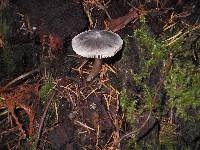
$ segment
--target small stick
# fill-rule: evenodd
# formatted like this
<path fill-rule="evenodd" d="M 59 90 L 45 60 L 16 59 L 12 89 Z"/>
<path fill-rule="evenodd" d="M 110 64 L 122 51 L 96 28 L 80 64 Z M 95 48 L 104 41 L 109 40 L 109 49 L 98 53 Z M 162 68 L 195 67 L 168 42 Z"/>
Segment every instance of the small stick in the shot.
<path fill-rule="evenodd" d="M 80 122 L 81 121 L 75 121 L 75 123 L 77 123 L 85 128 L 90 130 L 94 131 L 96 130 L 92 128 L 85 124 Z"/>
<path fill-rule="evenodd" d="M 100 145 L 99 144 L 100 132 L 100 127 L 98 123 L 97 127 L 97 131 L 96 136 L 97 140 L 96 138 L 96 146 Z"/>
<path fill-rule="evenodd" d="M 46 117 L 46 115 L 48 111 L 48 109 L 56 93 L 57 93 L 56 90 L 52 90 L 50 94 L 48 96 L 48 101 L 42 116 L 40 122 L 38 131 L 36 140 L 35 145 L 37 150 L 39 140 L 40 138 L 43 127 L 44 122 Z"/>
<path fill-rule="evenodd" d="M 97 90 L 100 88 L 96 88 L 90 92 L 84 99 L 85 100 L 92 94 Z"/>
<path fill-rule="evenodd" d="M 0 132 L 0 136 L 4 136 L 3 135 L 5 136 L 5 134 L 9 134 L 10 132 L 14 132 L 15 130 L 19 130 L 17 126 L 15 127 L 14 127 L 2 132 L 1 134 Z"/>
<path fill-rule="evenodd" d="M 11 81 L 3 87 L 0 89 L 0 92 L 3 92 L 4 91 L 10 86 L 18 81 L 23 79 L 37 72 L 39 72 L 39 69 L 37 69 L 39 68 L 35 69 L 26 73 L 23 74 Z"/>
<path fill-rule="evenodd" d="M 138 130 L 137 133 L 139 133 L 147 124 L 151 117 L 152 113 L 151 111 L 150 111 L 147 118 Z M 124 135 L 119 139 L 118 144 L 119 145 L 123 139 L 124 140 L 126 138 L 128 138 L 132 136 L 132 135 L 136 133 L 137 132 L 134 131 L 130 132 Z M 148 130 L 146 133 L 147 133 L 150 131 Z"/>

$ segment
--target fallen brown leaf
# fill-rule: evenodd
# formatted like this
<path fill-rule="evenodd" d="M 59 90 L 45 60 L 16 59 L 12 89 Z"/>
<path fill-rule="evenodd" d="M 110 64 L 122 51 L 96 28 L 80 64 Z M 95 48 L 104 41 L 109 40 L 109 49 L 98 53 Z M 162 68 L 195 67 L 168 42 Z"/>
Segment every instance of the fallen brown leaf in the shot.
<path fill-rule="evenodd" d="M 116 19 L 112 19 L 108 24 L 108 29 L 114 31 L 112 32 L 116 32 L 120 30 L 125 27 L 128 23 L 134 20 L 136 21 L 138 19 L 139 15 L 136 10 L 137 9 L 131 9 L 127 15 L 120 17 Z"/>

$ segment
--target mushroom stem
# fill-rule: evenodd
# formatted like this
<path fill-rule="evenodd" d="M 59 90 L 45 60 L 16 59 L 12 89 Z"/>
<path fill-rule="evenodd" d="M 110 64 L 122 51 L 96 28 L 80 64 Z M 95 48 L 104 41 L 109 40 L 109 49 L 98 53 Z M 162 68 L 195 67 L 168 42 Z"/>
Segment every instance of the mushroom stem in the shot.
<path fill-rule="evenodd" d="M 99 73 L 101 69 L 102 63 L 102 59 L 98 59 L 96 58 L 94 62 L 93 67 L 89 75 L 86 80 L 88 82 L 92 81 Z"/>

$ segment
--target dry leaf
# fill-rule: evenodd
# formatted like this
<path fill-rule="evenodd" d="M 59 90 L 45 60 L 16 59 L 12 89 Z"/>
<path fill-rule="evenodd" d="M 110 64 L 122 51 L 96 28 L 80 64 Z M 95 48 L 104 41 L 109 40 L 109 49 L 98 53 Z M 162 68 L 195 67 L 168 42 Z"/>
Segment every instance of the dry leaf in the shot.
<path fill-rule="evenodd" d="M 49 46 L 52 48 L 57 49 L 61 48 L 62 41 L 60 37 L 54 34 L 50 34 L 49 37 Z"/>
<path fill-rule="evenodd" d="M 118 31 L 125 27 L 128 23 L 134 20 L 137 20 L 139 16 L 139 15 L 135 9 L 131 9 L 127 15 L 120 17 L 116 19 L 112 19 L 108 25 L 108 28 L 114 32 Z"/>

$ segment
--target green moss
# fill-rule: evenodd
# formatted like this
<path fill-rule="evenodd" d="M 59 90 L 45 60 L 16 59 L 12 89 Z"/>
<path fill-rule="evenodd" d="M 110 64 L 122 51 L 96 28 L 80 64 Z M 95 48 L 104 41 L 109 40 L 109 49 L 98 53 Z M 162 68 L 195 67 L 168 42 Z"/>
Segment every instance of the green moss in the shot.
<path fill-rule="evenodd" d="M 197 109 L 200 105 L 200 96 L 199 98 L 200 92 L 200 70 L 195 66 L 192 64 L 188 62 L 187 64 L 183 65 L 176 61 L 176 63 L 173 68 L 170 72 L 165 83 L 167 91 L 169 98 L 169 106 L 173 108 L 173 107 L 176 108 L 176 115 L 182 118 L 187 119 L 191 119 L 191 115 L 189 115 L 189 110 L 193 109 Z"/>
<path fill-rule="evenodd" d="M 126 112 L 126 118 L 127 118 L 129 122 L 133 123 L 133 119 L 132 118 L 133 112 L 137 111 L 136 110 L 136 103 L 135 105 L 136 101 L 135 102 L 134 98 L 130 99 L 128 98 L 128 94 L 126 89 L 124 88 L 120 93 L 120 105 L 122 109 L 122 111 Z"/>
<path fill-rule="evenodd" d="M 125 69 L 128 76 L 132 76 L 132 81 L 139 91 L 134 91 L 132 95 L 128 93 L 132 92 L 128 87 L 124 87 L 120 93 L 120 105 L 128 121 L 132 128 L 134 123 L 133 114 L 139 115 L 143 112 L 152 110 L 154 97 L 157 91 L 156 105 L 158 112 L 156 115 L 161 117 L 168 114 L 170 110 L 175 110 L 175 116 L 186 122 L 190 122 L 190 126 L 195 125 L 195 122 L 199 121 L 200 93 L 200 72 L 199 65 L 194 63 L 194 59 L 200 58 L 200 54 L 198 50 L 200 47 L 199 33 L 195 31 L 190 27 L 185 27 L 181 34 L 171 41 L 166 39 L 175 35 L 183 28 L 178 23 L 173 29 L 162 34 L 162 37 L 156 38 L 154 36 L 147 24 L 145 18 L 140 18 L 141 27 L 134 31 L 134 36 L 128 36 L 127 40 L 125 40 L 125 51 L 122 58 L 128 60 L 129 41 L 129 38 L 134 38 L 137 42 L 139 62 L 137 67 L 137 71 L 133 72 L 130 67 Z M 168 149 L 177 149 L 178 141 L 176 139 L 177 135 L 172 135 L 171 131 L 176 134 L 176 131 L 169 126 L 164 129 L 163 134 L 160 135 L 160 142 L 161 146 L 165 145 L 164 147 Z M 167 59 L 172 52 L 174 55 L 173 62 L 170 70 L 162 80 L 164 80 L 164 84 L 162 86 L 162 90 L 156 91 L 157 85 L 161 80 L 160 78 L 161 70 L 165 70 Z M 128 142 L 130 142 L 130 147 L 139 148 L 144 147 L 140 144 L 136 145 L 134 138 Z M 168 103 L 161 107 L 162 98 L 162 94 L 166 94 L 165 98 Z M 152 139 L 144 144 L 151 149 L 153 145 Z M 150 82 L 152 76 L 158 77 L 157 81 Z M 188 130 L 188 135 L 192 135 L 193 131 Z M 137 131 L 133 127 L 131 131 Z M 199 131 L 196 127 L 195 131 Z M 137 103 L 139 101 L 139 106 Z"/>
<path fill-rule="evenodd" d="M 45 102 L 49 93 L 53 87 L 53 83 L 51 79 L 47 81 L 42 85 L 42 86 L 40 90 L 40 94 L 41 100 L 43 103 Z"/>

